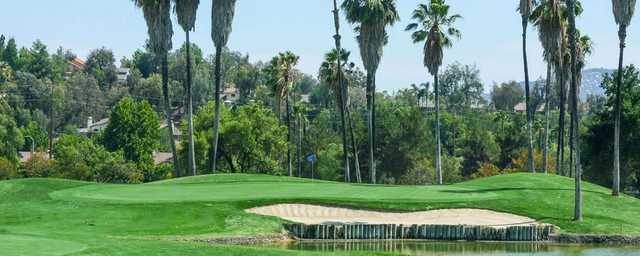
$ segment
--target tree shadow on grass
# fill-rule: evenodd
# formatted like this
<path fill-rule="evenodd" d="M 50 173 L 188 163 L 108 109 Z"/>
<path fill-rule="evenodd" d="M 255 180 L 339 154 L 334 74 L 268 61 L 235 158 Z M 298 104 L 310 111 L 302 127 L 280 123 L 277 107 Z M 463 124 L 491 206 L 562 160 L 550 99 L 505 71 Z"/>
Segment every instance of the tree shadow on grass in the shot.
<path fill-rule="evenodd" d="M 469 193 L 488 193 L 497 192 L 520 191 L 569 191 L 573 192 L 575 190 L 573 189 L 550 188 L 497 188 L 493 189 L 485 189 L 463 190 L 441 190 L 441 192 L 450 193 L 468 194 Z M 609 195 L 600 191 L 586 190 L 582 189 L 582 193 L 583 192 L 598 194 Z"/>

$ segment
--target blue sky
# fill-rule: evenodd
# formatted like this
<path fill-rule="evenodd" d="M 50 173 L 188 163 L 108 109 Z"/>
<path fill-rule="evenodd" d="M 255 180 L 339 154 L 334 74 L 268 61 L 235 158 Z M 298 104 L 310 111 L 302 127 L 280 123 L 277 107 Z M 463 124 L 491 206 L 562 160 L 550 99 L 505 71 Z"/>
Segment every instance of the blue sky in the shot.
<path fill-rule="evenodd" d="M 146 38 L 146 28 L 141 11 L 134 7 L 130 0 L 67 0 L 61 1 L 35 0 L 5 1 L 0 11 L 0 33 L 16 38 L 19 45 L 29 45 L 36 39 L 40 39 L 52 49 L 62 46 L 72 50 L 83 58 L 93 49 L 104 46 L 113 50 L 118 58 L 131 55 L 134 50 L 142 46 Z M 301 56 L 300 69 L 309 74 L 315 74 L 324 54 L 333 46 L 332 0 L 238 0 L 234 29 L 229 44 L 230 49 L 250 54 L 252 61 L 267 60 L 280 51 L 290 50 Z M 457 25 L 464 37 L 445 53 L 445 64 L 458 61 L 464 64 L 475 64 L 481 69 L 481 77 L 489 88 L 494 81 L 523 80 L 521 49 L 521 32 L 520 17 L 516 12 L 517 1 L 499 0 L 448 0 L 453 12 L 465 16 Z M 397 0 L 401 21 L 390 30 L 390 43 L 386 48 L 377 79 L 379 90 L 395 91 L 408 85 L 431 80 L 422 64 L 421 45 L 413 45 L 408 33 L 403 31 L 415 6 L 424 0 Z M 617 63 L 617 28 L 613 20 L 610 0 L 582 0 L 586 12 L 578 19 L 578 26 L 595 41 L 595 51 L 589 60 L 588 67 L 615 67 Z M 192 38 L 208 55 L 214 48 L 210 38 L 210 22 L 211 0 L 202 0 L 198 18 L 197 29 Z M 628 46 L 626 53 L 626 63 L 640 64 L 640 17 L 636 17 L 629 29 Z M 532 78 L 545 75 L 545 66 L 542 61 L 536 31 L 529 28 L 529 52 Z M 352 51 L 353 62 L 360 63 L 357 45 L 351 27 L 343 20 L 342 32 L 344 47 Z M 182 30 L 174 22 L 174 45 L 180 45 L 184 39 Z"/>

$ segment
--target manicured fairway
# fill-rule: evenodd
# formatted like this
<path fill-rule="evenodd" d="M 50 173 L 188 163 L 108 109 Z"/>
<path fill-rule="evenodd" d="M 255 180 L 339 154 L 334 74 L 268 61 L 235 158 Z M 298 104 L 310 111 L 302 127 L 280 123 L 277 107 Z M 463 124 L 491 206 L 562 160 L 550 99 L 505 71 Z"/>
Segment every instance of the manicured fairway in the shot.
<path fill-rule="evenodd" d="M 302 179 L 254 175 L 220 175 L 186 178 L 141 185 L 109 185 L 50 179 L 31 179 L 0 182 L 0 252 L 4 255 L 280 255 L 307 255 L 313 253 L 278 250 L 255 249 L 237 246 L 221 246 L 189 242 L 196 239 L 280 234 L 282 221 L 274 218 L 244 213 L 245 208 L 276 203 L 311 203 L 397 211 L 405 211 L 444 208 L 481 208 L 517 214 L 560 226 L 563 232 L 640 235 L 640 200 L 629 197 L 612 198 L 607 189 L 590 184 L 584 184 L 584 221 L 577 223 L 571 221 L 573 206 L 573 184 L 571 179 L 557 176 L 522 174 L 513 174 L 446 186 L 385 186 L 351 185 L 328 182 L 314 182 Z"/>

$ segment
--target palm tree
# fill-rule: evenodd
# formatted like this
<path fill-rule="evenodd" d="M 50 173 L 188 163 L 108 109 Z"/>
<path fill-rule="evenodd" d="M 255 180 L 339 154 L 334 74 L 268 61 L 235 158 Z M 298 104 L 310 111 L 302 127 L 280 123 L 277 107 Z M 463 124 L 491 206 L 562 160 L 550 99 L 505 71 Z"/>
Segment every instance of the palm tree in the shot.
<path fill-rule="evenodd" d="M 436 139 L 437 143 L 436 148 L 436 178 L 439 184 L 443 183 L 441 164 L 440 118 L 439 119 L 440 106 L 438 80 L 438 72 L 443 60 L 443 50 L 452 46 L 452 42 L 451 37 L 458 38 L 462 37 L 460 31 L 453 26 L 456 20 L 462 17 L 456 14 L 449 16 L 449 10 L 450 6 L 446 4 L 444 0 L 431 0 L 429 5 L 423 4 L 419 4 L 417 8 L 413 13 L 412 19 L 417 23 L 411 23 L 406 27 L 405 31 L 413 31 L 412 38 L 414 43 L 425 42 L 424 47 L 424 65 L 434 77 L 434 90 L 436 105 Z"/>
<path fill-rule="evenodd" d="M 621 91 L 623 76 L 624 50 L 626 46 L 627 27 L 629 26 L 635 10 L 636 0 L 612 0 L 613 10 L 616 23 L 619 27 L 618 33 L 620 44 L 620 49 L 618 70 L 617 85 L 616 90 L 615 111 L 614 154 L 613 186 L 612 191 L 613 196 L 619 196 L 620 190 L 620 135 L 621 97 L 622 99 Z"/>
<path fill-rule="evenodd" d="M 169 135 L 169 139 L 171 147 L 173 159 L 173 172 L 176 177 L 180 176 L 175 141 L 173 138 L 174 132 L 174 127 L 171 110 L 171 104 L 169 99 L 168 76 L 168 65 L 167 56 L 169 51 L 172 47 L 172 41 L 173 31 L 171 19 L 171 7 L 170 0 L 133 0 L 134 4 L 143 10 L 144 17 L 147 25 L 149 38 L 148 44 L 150 49 L 161 63 L 162 89 L 163 93 L 164 109 Z"/>
<path fill-rule="evenodd" d="M 375 76 L 382 57 L 383 47 L 388 43 L 388 35 L 385 28 L 393 25 L 399 18 L 395 0 L 345 0 L 340 7 L 345 10 L 347 21 L 356 25 L 357 39 L 364 67 L 367 72 L 367 101 L 368 123 L 369 159 L 369 168 L 372 183 L 376 184 L 376 166 L 374 153 L 375 143 Z"/>
<path fill-rule="evenodd" d="M 290 105 L 291 97 L 290 97 L 294 82 L 294 68 L 297 64 L 300 58 L 290 51 L 285 51 L 287 52 L 280 53 L 270 61 L 269 71 L 273 81 L 270 81 L 274 87 L 273 89 L 276 99 L 278 116 L 281 116 L 280 107 L 284 98 L 286 111 L 285 115 L 288 133 L 287 136 L 287 142 L 291 144 L 291 116 Z M 289 176 L 293 176 L 290 145 L 287 148 L 287 170 Z"/>
<path fill-rule="evenodd" d="M 571 57 L 570 65 L 571 67 L 571 110 L 572 132 L 573 136 L 572 143 L 573 150 L 575 153 L 575 197 L 574 220 L 578 221 L 582 219 L 582 209 L 581 205 L 582 201 L 581 194 L 581 169 L 580 150 L 579 145 L 580 141 L 579 126 L 579 114 L 578 103 L 579 97 L 577 75 L 578 70 L 577 61 L 578 56 L 577 43 L 577 32 L 575 19 L 576 15 L 575 0 L 567 0 L 568 18 L 569 27 L 568 36 L 569 45 Z"/>
<path fill-rule="evenodd" d="M 344 176 L 345 182 L 350 182 L 350 170 L 348 153 L 347 130 L 346 109 L 347 109 L 345 97 L 345 88 L 343 65 L 346 65 L 350 54 L 351 53 L 343 49 L 340 50 L 334 49 L 325 55 L 325 60 L 321 65 L 319 73 L 320 80 L 330 87 L 330 89 L 337 97 L 337 103 L 341 118 L 342 137 L 343 147 Z"/>
<path fill-rule="evenodd" d="M 533 158 L 533 111 L 530 98 L 530 85 L 528 68 L 527 51 L 527 28 L 532 9 L 533 9 L 533 4 L 532 0 L 520 0 L 520 4 L 518 9 L 521 15 L 522 19 L 522 27 L 523 31 L 522 35 L 523 53 L 523 59 L 525 78 L 525 96 L 527 116 L 528 140 L 528 167 L 530 172 L 535 173 L 535 168 Z"/>
<path fill-rule="evenodd" d="M 580 92 L 582 77 L 582 71 L 586 65 L 586 57 L 592 53 L 593 48 L 593 44 L 590 37 L 586 35 L 582 36 L 579 30 L 576 30 L 576 70 L 577 87 L 578 93 Z M 575 166 L 574 157 L 575 156 L 574 147 L 575 132 L 574 128 L 578 121 L 572 118 L 570 128 L 570 164 L 570 176 L 573 176 L 575 169 L 571 166 Z"/>
<path fill-rule="evenodd" d="M 337 77 L 336 77 L 339 93 L 337 93 L 339 102 L 341 116 L 342 132 L 343 156 L 345 175 L 345 181 L 350 183 L 350 171 L 347 141 L 346 109 L 347 107 L 346 102 L 346 87 L 344 81 L 343 64 L 346 60 L 343 63 L 343 50 L 341 46 L 341 37 L 339 31 L 340 27 L 339 18 L 339 10 L 337 6 L 337 0 L 333 0 L 333 10 L 334 24 L 336 33 L 334 36 L 335 46 L 336 44 L 335 53 L 336 71 Z M 330 67 L 334 62 L 326 62 Z M 329 57 L 327 54 L 327 60 Z M 346 56 L 348 59 L 348 54 Z"/>
<path fill-rule="evenodd" d="M 543 55 L 549 67 L 553 64 L 560 89 L 560 117 L 558 136 L 558 142 L 557 159 L 556 172 L 561 173 L 564 138 L 564 77 L 562 57 L 562 42 L 564 31 L 564 25 L 560 9 L 560 0 L 542 0 L 540 4 L 531 12 L 530 18 L 533 23 L 538 29 L 539 38 L 543 47 L 544 51 Z M 549 101 L 550 83 L 550 72 L 548 72 L 545 104 L 548 111 L 549 109 Z M 545 155 L 548 155 L 548 146 L 545 144 Z M 548 131 L 549 125 L 549 117 L 546 125 Z"/>
<path fill-rule="evenodd" d="M 306 116 L 309 111 L 307 106 L 301 102 L 297 102 L 293 107 L 293 113 L 296 119 L 296 129 L 298 134 L 296 141 L 297 153 L 296 151 L 297 171 L 297 176 L 302 178 L 302 144 L 303 140 L 305 123 L 308 121 Z"/>
<path fill-rule="evenodd" d="M 187 90 L 187 97 L 188 129 L 188 169 L 194 176 L 197 174 L 195 162 L 195 153 L 193 135 L 193 105 L 192 84 L 191 57 L 190 49 L 191 45 L 190 40 L 190 31 L 195 30 L 196 15 L 199 4 L 199 0 L 173 0 L 175 4 L 174 10 L 177 15 L 178 22 L 185 32 L 186 36 L 186 52 L 187 72 L 186 76 Z"/>
<path fill-rule="evenodd" d="M 221 87 L 221 61 L 223 48 L 227 45 L 230 34 L 232 30 L 232 24 L 235 12 L 235 6 L 236 0 L 214 0 L 212 6 L 212 31 L 211 36 L 216 48 L 215 61 L 215 68 L 214 72 L 215 80 L 215 115 L 213 143 L 213 154 L 210 168 L 214 173 L 216 170 L 216 166 L 219 136 L 220 114 L 220 107 L 221 101 L 220 97 Z"/>
<path fill-rule="evenodd" d="M 343 78 L 344 90 L 343 95 L 345 95 L 344 101 L 345 101 L 347 119 L 349 123 L 349 128 L 351 144 L 354 161 L 354 166 L 356 174 L 356 179 L 357 183 L 362 183 L 362 179 L 360 165 L 359 161 L 358 146 L 356 142 L 356 139 L 351 111 L 352 107 L 350 103 L 349 90 L 349 86 L 351 86 L 354 78 L 354 75 L 357 71 L 355 67 L 355 63 L 351 62 L 345 69 Z"/>
<path fill-rule="evenodd" d="M 551 70 L 551 62 L 547 61 L 547 68 L 546 81 L 544 91 L 545 121 L 543 151 L 543 170 L 545 174 L 548 174 L 548 170 L 549 144 L 550 117 L 550 100 L 551 78 L 552 75 Z"/>

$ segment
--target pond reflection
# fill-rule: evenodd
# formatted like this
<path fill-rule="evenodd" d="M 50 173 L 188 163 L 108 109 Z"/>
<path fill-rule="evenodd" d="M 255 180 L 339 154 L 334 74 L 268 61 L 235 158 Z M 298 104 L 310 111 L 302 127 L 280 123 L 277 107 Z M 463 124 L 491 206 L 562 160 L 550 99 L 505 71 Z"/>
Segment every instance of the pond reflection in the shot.
<path fill-rule="evenodd" d="M 572 245 L 545 243 L 516 243 L 494 242 L 436 242 L 414 241 L 335 241 L 328 242 L 324 241 L 317 242 L 313 241 L 300 241 L 302 242 L 283 243 L 268 245 L 271 247 L 275 247 L 283 249 L 304 251 L 327 252 L 382 252 L 403 255 L 432 256 L 451 255 L 484 255 L 499 256 L 506 255 L 561 256 L 567 255 L 576 256 L 640 256 L 640 247 L 628 246 L 602 246 L 580 245 Z"/>

